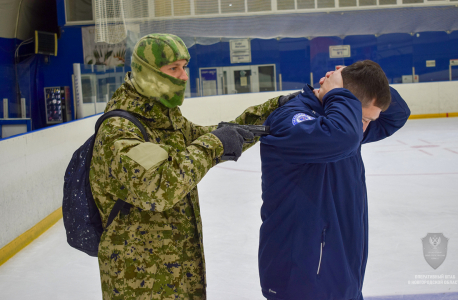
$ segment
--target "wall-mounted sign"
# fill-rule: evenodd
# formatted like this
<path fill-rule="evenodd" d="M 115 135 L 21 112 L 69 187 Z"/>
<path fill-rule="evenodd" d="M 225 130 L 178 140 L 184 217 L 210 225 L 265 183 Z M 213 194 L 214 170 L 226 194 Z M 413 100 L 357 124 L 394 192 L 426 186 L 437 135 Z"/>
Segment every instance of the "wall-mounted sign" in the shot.
<path fill-rule="evenodd" d="M 458 64 L 458 59 L 451 59 L 450 61 L 450 65 L 453 66 L 457 66 Z"/>
<path fill-rule="evenodd" d="M 419 81 L 419 75 L 417 74 L 413 75 L 403 75 L 402 78 L 402 83 L 418 83 Z"/>
<path fill-rule="evenodd" d="M 251 53 L 234 53 L 236 54 L 231 54 L 231 64 L 240 63 L 250 63 L 251 61 Z"/>
<path fill-rule="evenodd" d="M 426 67 L 436 67 L 436 61 L 434 60 L 427 60 L 426 63 Z"/>
<path fill-rule="evenodd" d="M 329 52 L 330 58 L 338 58 L 351 57 L 351 54 L 350 45 L 340 45 L 336 46 L 329 46 Z"/>
<path fill-rule="evenodd" d="M 251 48 L 249 39 L 238 39 L 236 40 L 230 40 L 230 50 L 233 51 L 250 50 Z"/>
<path fill-rule="evenodd" d="M 251 61 L 251 49 L 250 40 L 248 39 L 239 39 L 235 40 L 230 40 L 230 46 L 231 64 L 240 63 L 250 63 Z"/>

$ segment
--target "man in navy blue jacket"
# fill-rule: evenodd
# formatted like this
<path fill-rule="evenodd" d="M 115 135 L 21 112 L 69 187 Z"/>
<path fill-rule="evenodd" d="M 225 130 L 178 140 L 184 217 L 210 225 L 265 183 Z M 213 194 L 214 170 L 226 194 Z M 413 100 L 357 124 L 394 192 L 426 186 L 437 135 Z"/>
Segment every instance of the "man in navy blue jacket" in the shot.
<path fill-rule="evenodd" d="M 396 90 L 389 87 L 386 77 L 379 65 L 371 61 L 362 61 L 337 71 L 319 83 L 323 83 L 319 91 L 315 90 L 310 86 L 305 86 L 299 95 L 272 113 L 264 124 L 270 126 L 270 135 L 261 138 L 262 180 L 262 200 L 261 216 L 263 223 L 260 230 L 259 269 L 263 295 L 270 300 L 363 300 L 362 289 L 368 250 L 368 219 L 364 164 L 361 155 L 361 144 L 380 140 L 391 135 L 404 125 L 411 112 Z"/>

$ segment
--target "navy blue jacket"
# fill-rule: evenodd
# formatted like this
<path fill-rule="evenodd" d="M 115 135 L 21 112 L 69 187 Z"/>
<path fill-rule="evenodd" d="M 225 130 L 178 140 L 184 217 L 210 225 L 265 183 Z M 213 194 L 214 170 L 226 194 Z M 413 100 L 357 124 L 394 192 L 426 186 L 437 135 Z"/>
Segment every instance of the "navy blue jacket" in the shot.
<path fill-rule="evenodd" d="M 392 102 L 388 110 L 381 113 L 377 121 L 371 121 L 363 135 L 361 102 L 347 89 L 334 89 L 326 94 L 321 105 L 309 86 L 305 86 L 302 93 L 272 113 L 264 124 L 270 126 L 270 136 L 261 137 L 262 180 L 262 200 L 261 216 L 263 223 L 260 230 L 259 269 L 263 295 L 268 299 L 281 300 L 364 299 L 361 294 L 368 252 L 368 223 L 365 172 L 361 154 L 361 144 L 380 140 L 391 135 L 405 124 L 411 112 L 397 91 L 391 88 Z"/>

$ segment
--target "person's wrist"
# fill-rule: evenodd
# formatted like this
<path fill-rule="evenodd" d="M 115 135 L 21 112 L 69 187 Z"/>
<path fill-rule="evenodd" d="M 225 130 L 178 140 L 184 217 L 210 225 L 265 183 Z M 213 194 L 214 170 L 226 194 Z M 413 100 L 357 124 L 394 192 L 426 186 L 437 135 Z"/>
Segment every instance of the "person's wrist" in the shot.
<path fill-rule="evenodd" d="M 331 97 L 336 94 L 341 93 L 344 88 L 340 87 L 336 87 L 326 92 L 323 96 L 321 100 L 321 101 L 323 104 Z"/>

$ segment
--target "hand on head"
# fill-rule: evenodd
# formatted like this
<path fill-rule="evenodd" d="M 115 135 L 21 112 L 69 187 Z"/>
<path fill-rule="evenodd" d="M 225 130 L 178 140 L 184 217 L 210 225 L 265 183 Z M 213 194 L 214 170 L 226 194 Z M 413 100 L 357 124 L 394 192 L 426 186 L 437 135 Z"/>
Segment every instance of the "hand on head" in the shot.
<path fill-rule="evenodd" d="M 321 101 L 326 93 L 335 88 L 342 88 L 343 86 L 343 82 L 342 78 L 341 73 L 345 66 L 337 66 L 335 71 L 330 71 L 326 73 L 325 77 L 322 77 L 319 82 L 320 86 L 320 89 L 314 89 L 314 93 L 317 98 Z"/>

